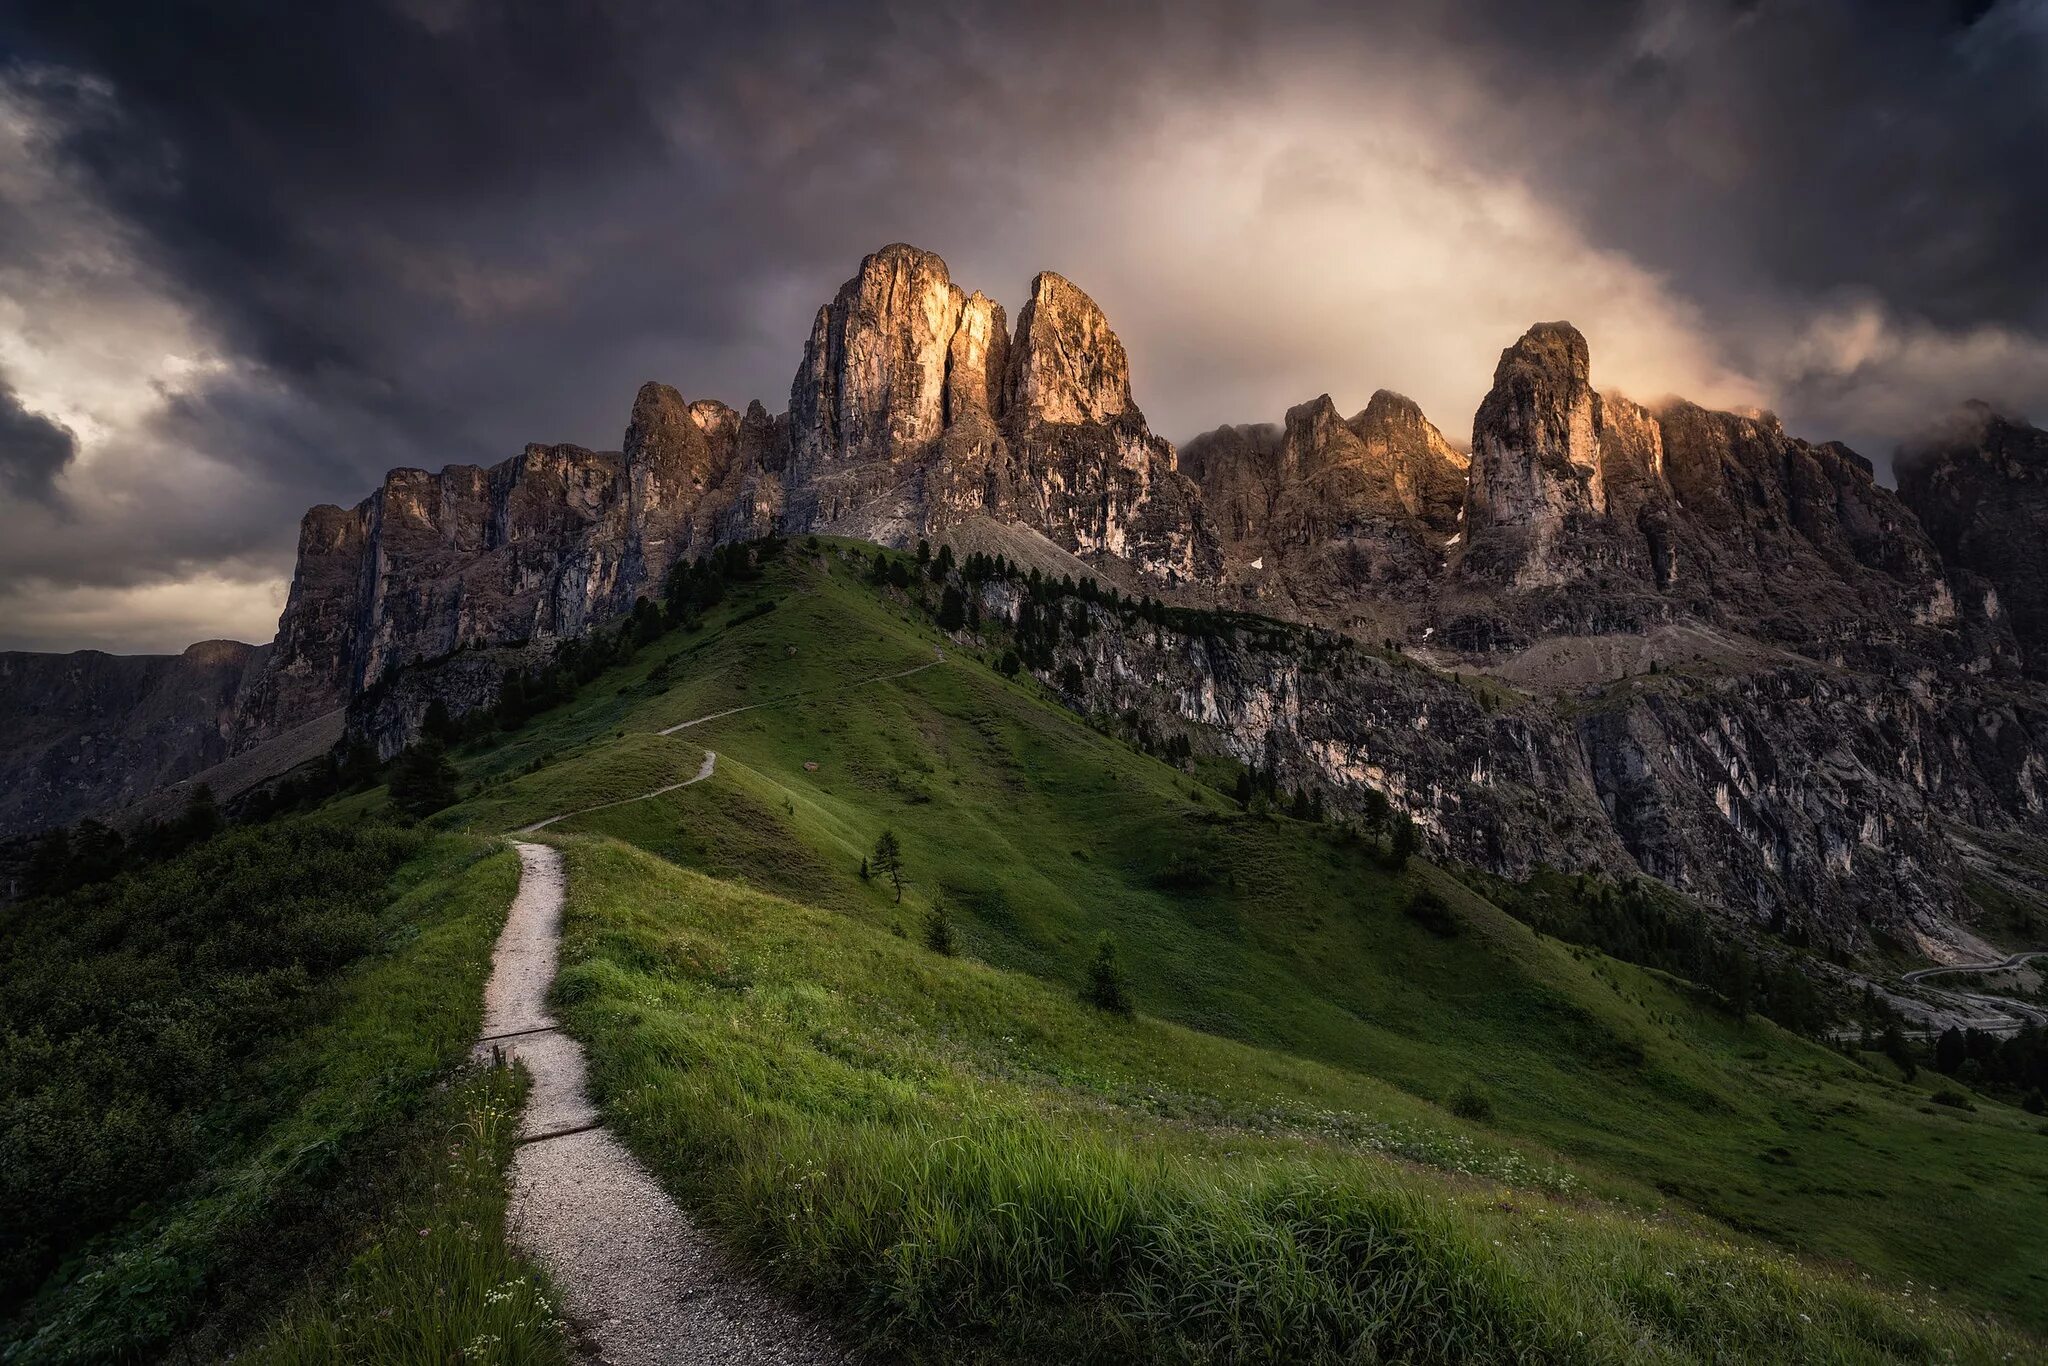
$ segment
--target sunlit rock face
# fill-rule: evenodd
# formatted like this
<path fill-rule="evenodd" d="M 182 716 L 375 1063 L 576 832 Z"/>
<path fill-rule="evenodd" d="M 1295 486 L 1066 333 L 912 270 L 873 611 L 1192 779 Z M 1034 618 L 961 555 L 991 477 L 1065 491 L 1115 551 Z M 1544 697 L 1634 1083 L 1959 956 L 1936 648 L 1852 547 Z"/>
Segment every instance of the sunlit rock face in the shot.
<path fill-rule="evenodd" d="M 868 256 L 830 304 L 820 310 L 791 394 L 796 462 L 803 469 L 820 462 L 915 458 L 936 443 L 945 426 L 948 367 L 952 340 L 960 321 L 964 298 L 938 256 L 899 242 Z"/>
<path fill-rule="evenodd" d="M 1219 539 L 1228 597 L 1276 614 L 1309 620 L 1374 638 L 1404 634 L 1420 615 L 1462 526 L 1467 461 L 1409 399 L 1380 389 L 1361 412 L 1345 420 L 1327 394 L 1292 408 L 1280 427 L 1222 427 L 1194 439 L 1182 454 L 1182 467 L 1200 486 L 1209 525 Z"/>
<path fill-rule="evenodd" d="M 1002 415 L 1003 392 L 1009 368 L 1009 341 L 1004 307 L 976 291 L 963 302 L 956 327 L 949 342 L 947 358 L 946 421 L 950 427 L 978 414 L 994 420 Z"/>
<path fill-rule="evenodd" d="M 2048 432 L 1997 413 L 1983 403 L 1972 403 L 1950 417 L 1930 437 L 1902 453 L 1898 468 L 1900 495 L 1925 528 L 1947 567 L 1970 580 L 1958 593 L 1973 605 L 1988 602 L 2017 638 L 2030 674 L 2048 675 Z"/>
<path fill-rule="evenodd" d="M 1468 567 L 1521 588 L 1555 585 L 1571 576 L 1570 552 L 1557 543 L 1606 508 L 1598 435 L 1598 398 L 1591 387 L 1589 353 L 1584 337 L 1568 323 L 1538 324 L 1502 353 L 1491 388 L 1474 419 L 1470 479 L 1466 510 Z"/>
<path fill-rule="evenodd" d="M 1093 299 L 1059 275 L 1043 271 L 1032 281 L 1030 298 L 1020 313 L 1007 384 L 1008 407 L 1020 424 L 1046 423 L 1068 425 L 1112 423 L 1132 409 L 1129 368 L 1124 348 Z"/>
<path fill-rule="evenodd" d="M 1363 463 L 1368 470 L 1383 470 L 1403 511 L 1439 537 L 1455 534 L 1462 520 L 1469 473 L 1470 458 L 1450 445 L 1413 400 L 1382 388 L 1373 394 L 1366 408 L 1348 420 L 1347 426 L 1363 445 Z"/>
<path fill-rule="evenodd" d="M 938 256 L 899 244 L 873 255 L 819 314 L 792 389 L 790 457 L 782 524 L 788 530 L 827 531 L 902 545 L 982 515 L 1022 523 L 1083 558 L 1107 556 L 1167 585 L 1213 575 L 1215 562 L 1192 485 L 1175 471 L 1172 447 L 1152 435 L 1133 400 L 1125 351 L 1099 307 L 1078 287 L 1051 272 L 1037 276 L 1011 336 L 1002 307 L 980 291 L 963 295 Z"/>

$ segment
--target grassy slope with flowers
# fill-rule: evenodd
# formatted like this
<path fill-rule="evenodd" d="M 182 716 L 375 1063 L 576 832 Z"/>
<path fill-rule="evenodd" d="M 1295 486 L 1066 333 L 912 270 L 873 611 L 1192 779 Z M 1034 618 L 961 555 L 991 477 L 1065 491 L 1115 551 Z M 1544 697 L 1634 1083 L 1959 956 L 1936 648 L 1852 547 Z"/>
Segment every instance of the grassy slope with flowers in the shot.
<path fill-rule="evenodd" d="M 497 830 L 690 775 L 708 746 L 721 755 L 712 781 L 551 826 L 571 854 L 571 941 L 563 1004 L 592 1049 L 599 1098 L 645 1160 L 775 1276 L 837 1307 L 851 1330 L 899 1355 L 1029 1357 L 1056 1340 L 1072 1356 L 1240 1359 L 1378 1353 L 1420 1358 L 1991 1359 L 2041 1350 L 1943 1309 L 1956 1302 L 2042 1328 L 2048 1144 L 2028 1116 L 1985 1102 L 1973 1114 L 1928 1106 L 1926 1088 L 1872 1072 L 1757 1020 L 1731 1020 L 1683 983 L 1541 937 L 1426 864 L 1396 872 L 1331 828 L 1254 812 L 1093 730 L 1031 684 L 986 668 L 1002 641 L 943 638 L 902 590 L 876 588 L 831 544 L 790 551 L 692 631 L 672 633 L 519 732 L 459 756 L 478 793 L 443 822 Z M 1073 989 L 1102 930 L 1121 942 L 1141 1014 L 1128 1023 L 1080 1005 Z M 902 904 L 857 868 L 884 826 L 899 834 L 913 879 Z M 942 904 L 961 952 L 946 958 L 921 946 L 925 916 Z M 1421 888 L 1444 898 L 1454 934 L 1402 913 Z M 663 738 L 659 728 L 738 706 L 753 708 Z M 932 659 L 946 663 L 897 681 L 861 683 Z"/>

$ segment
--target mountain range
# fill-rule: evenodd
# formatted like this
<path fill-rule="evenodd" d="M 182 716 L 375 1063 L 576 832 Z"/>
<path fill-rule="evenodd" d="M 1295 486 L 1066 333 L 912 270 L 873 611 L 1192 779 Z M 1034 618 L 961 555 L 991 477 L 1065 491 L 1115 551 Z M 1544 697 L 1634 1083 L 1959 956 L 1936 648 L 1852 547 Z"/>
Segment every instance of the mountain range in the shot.
<path fill-rule="evenodd" d="M 724 543 L 767 535 L 839 535 L 901 548 L 925 539 L 1191 609 L 1135 627 L 1067 633 L 1033 669 L 1078 710 L 1172 728 L 1346 810 L 1383 793 L 1443 854 L 1510 877 L 1548 866 L 1656 878 L 1743 922 L 1849 952 L 1884 945 L 1943 961 L 1982 951 L 1999 909 L 2048 885 L 2042 804 L 2048 780 L 2048 433 L 1978 405 L 1958 411 L 1899 459 L 1896 492 L 1854 450 L 1791 436 L 1774 417 L 1601 392 L 1585 338 L 1567 323 L 1539 323 L 1505 348 L 1463 450 L 1409 399 L 1382 389 L 1349 418 L 1324 394 L 1272 421 L 1216 428 L 1177 448 L 1153 433 L 1134 399 L 1125 349 L 1095 301 L 1058 274 L 1037 275 L 1012 327 L 1001 303 L 957 285 L 937 255 L 898 243 L 874 253 L 816 315 L 782 413 L 642 386 L 617 452 L 534 444 L 499 465 L 395 470 L 355 508 L 315 507 L 303 519 L 290 597 L 272 645 L 207 642 L 173 658 L 0 654 L 0 832 L 20 835 L 201 780 L 227 798 L 353 735 L 396 753 L 437 699 L 456 714 L 493 703 L 502 677 L 660 591 L 670 569 Z M 991 585 L 984 611 L 1015 611 Z"/>

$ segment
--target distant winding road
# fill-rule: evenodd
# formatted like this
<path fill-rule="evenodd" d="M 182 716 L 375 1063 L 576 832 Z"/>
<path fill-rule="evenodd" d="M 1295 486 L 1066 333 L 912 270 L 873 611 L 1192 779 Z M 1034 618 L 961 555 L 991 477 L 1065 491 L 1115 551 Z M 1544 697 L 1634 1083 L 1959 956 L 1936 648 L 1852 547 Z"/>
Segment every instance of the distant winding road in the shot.
<path fill-rule="evenodd" d="M 2016 1033 L 2028 1023 L 2048 1025 L 2048 1010 L 2010 997 L 1945 988 L 1927 987 L 1932 991 L 1975 1009 L 1996 1012 L 2002 1019 L 1975 1023 L 1964 1022 L 1963 1027 L 2000 1035 Z M 1990 972 L 2021 967 L 2031 959 L 2048 956 L 2048 949 L 2036 949 L 2016 953 L 2002 960 L 1931 967 L 1902 974 L 1898 981 L 1903 986 L 1919 986 L 1928 979 L 1942 975 Z M 1912 1037 L 1933 1037 L 1941 1030 L 1909 1031 Z"/>

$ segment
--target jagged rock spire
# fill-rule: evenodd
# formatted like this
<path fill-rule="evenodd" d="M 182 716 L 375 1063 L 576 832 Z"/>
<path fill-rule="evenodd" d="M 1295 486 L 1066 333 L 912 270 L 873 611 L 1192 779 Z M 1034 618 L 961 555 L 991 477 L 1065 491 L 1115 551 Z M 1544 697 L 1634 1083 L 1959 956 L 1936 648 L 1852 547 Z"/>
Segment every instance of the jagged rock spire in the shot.
<path fill-rule="evenodd" d="M 1571 512 L 1602 512 L 1606 503 L 1600 470 L 1596 396 L 1590 383 L 1590 357 L 1584 336 L 1567 321 L 1536 324 L 1502 354 L 1490 390 L 1475 416 L 1467 520 L 1475 531 L 1499 527 L 1525 528 L 1537 542 L 1549 539 Z"/>
<path fill-rule="evenodd" d="M 1020 313 L 1007 389 L 1009 409 L 1019 422 L 1061 424 L 1106 423 L 1137 411 L 1132 401 L 1128 360 L 1122 344 L 1094 300 L 1071 282 L 1053 272 L 1041 272 L 1032 280 L 1031 297 Z"/>

